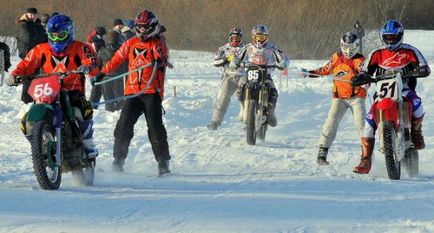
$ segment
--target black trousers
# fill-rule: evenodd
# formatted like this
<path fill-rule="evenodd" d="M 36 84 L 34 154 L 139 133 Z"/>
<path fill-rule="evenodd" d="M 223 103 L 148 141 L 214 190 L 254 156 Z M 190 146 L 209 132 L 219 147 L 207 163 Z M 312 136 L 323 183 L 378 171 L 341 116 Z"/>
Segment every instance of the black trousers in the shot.
<path fill-rule="evenodd" d="M 130 142 L 134 135 L 134 126 L 141 115 L 144 114 L 145 116 L 148 128 L 148 136 L 156 160 L 158 161 L 162 159 L 166 160 L 170 160 L 169 148 L 167 140 L 167 133 L 162 120 L 162 102 L 161 97 L 157 94 L 145 94 L 137 97 L 125 100 L 121 110 L 120 118 L 117 122 L 114 133 L 115 143 L 114 141 L 113 155 L 115 159 L 126 159 L 128 153 Z"/>

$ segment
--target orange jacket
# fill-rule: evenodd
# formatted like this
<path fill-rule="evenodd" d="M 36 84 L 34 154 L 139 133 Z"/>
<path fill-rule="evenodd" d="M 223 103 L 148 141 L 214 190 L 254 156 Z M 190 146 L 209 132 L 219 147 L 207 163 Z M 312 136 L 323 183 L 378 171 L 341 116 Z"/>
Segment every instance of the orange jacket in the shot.
<path fill-rule="evenodd" d="M 25 58 L 19 63 L 14 71 L 12 71 L 11 75 L 25 76 L 33 74 L 37 70 L 41 68 L 42 73 L 63 72 L 66 71 L 74 70 L 83 65 L 88 65 L 92 67 L 92 69 L 88 76 L 95 76 L 99 71 L 98 64 L 99 64 L 94 51 L 90 46 L 85 43 L 78 41 L 74 41 L 60 54 L 55 54 L 48 43 L 43 43 L 38 45 L 28 52 Z M 80 74 L 72 74 L 63 80 L 63 88 L 69 91 L 72 90 L 76 90 L 85 91 L 85 76 Z"/>
<path fill-rule="evenodd" d="M 366 90 L 361 87 L 351 87 L 350 80 L 356 76 L 361 70 L 361 65 L 365 59 L 364 55 L 359 54 L 355 55 L 352 59 L 348 59 L 340 52 L 338 52 L 333 54 L 328 62 L 322 67 L 315 70 L 308 71 L 312 74 L 323 75 L 328 75 L 333 74 L 333 93 L 334 98 L 348 99 L 354 96 L 358 96 L 364 98 L 366 97 Z"/>
<path fill-rule="evenodd" d="M 102 73 L 107 74 L 112 72 L 118 68 L 124 61 L 128 59 L 128 71 L 134 70 L 150 63 L 157 62 L 158 66 L 154 79 L 148 88 L 144 93 L 147 94 L 159 93 L 163 99 L 164 93 L 164 89 L 165 67 L 169 52 L 165 40 L 158 37 L 152 38 L 146 41 L 142 41 L 137 37 L 133 37 L 125 42 L 116 52 L 112 59 L 102 68 Z M 140 93 L 147 84 L 152 73 L 153 66 L 142 69 L 141 71 L 141 75 L 137 72 L 131 73 L 127 78 L 124 89 L 124 95 L 131 95 Z"/>

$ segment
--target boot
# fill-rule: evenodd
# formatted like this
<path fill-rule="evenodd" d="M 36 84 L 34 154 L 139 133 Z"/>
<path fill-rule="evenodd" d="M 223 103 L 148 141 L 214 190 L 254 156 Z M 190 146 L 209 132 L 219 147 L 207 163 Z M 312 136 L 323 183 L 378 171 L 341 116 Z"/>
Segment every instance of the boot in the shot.
<path fill-rule="evenodd" d="M 323 147 L 325 146 L 321 146 L 320 145 L 318 154 L 317 159 L 317 163 L 320 165 L 329 165 L 329 162 L 326 161 L 329 148 Z"/>
<path fill-rule="evenodd" d="M 273 127 L 277 126 L 277 120 L 275 114 L 275 110 L 276 104 L 270 103 L 269 102 L 267 109 L 268 113 L 267 111 L 267 118 L 268 126 L 269 124 L 272 128 Z"/>
<path fill-rule="evenodd" d="M 85 150 L 86 155 L 87 153 L 88 158 L 96 158 L 94 157 L 98 156 L 98 150 L 97 150 L 93 140 L 93 120 L 87 120 L 85 121 L 79 122 L 80 128 L 83 134 L 83 138 L 82 143 Z"/>
<path fill-rule="evenodd" d="M 171 172 L 169 168 L 169 160 L 161 159 L 159 160 L 158 161 L 158 175 L 161 176 L 163 175 Z"/>
<path fill-rule="evenodd" d="M 362 137 L 361 140 L 361 144 L 362 152 L 360 164 L 355 167 L 354 166 L 353 172 L 361 174 L 367 174 L 370 172 L 372 160 L 372 156 L 375 139 L 376 138 L 370 138 Z"/>
<path fill-rule="evenodd" d="M 125 159 L 115 158 L 112 163 L 112 167 L 113 171 L 118 172 L 124 172 L 123 165 L 124 167 Z"/>
<path fill-rule="evenodd" d="M 219 123 L 215 121 L 211 121 L 207 126 L 208 129 L 213 130 L 217 130 L 219 125 L 220 125 Z"/>
<path fill-rule="evenodd" d="M 424 138 L 422 134 L 422 126 L 423 116 L 419 118 L 414 118 L 412 119 L 411 134 L 411 138 L 414 145 L 415 149 L 420 150 L 424 148 L 425 147 Z"/>

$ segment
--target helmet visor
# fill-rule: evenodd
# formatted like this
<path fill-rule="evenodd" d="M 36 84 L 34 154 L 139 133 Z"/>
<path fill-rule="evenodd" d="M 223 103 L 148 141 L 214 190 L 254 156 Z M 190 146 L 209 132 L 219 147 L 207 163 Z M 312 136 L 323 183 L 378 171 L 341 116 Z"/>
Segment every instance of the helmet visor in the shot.
<path fill-rule="evenodd" d="M 344 54 L 348 57 L 351 57 L 355 55 L 358 51 L 360 47 L 360 44 L 358 43 L 341 43 L 341 49 Z"/>
<path fill-rule="evenodd" d="M 268 36 L 267 35 L 259 34 L 256 34 L 252 35 L 252 38 L 253 42 L 258 43 L 258 42 L 261 43 L 265 43 L 268 38 Z"/>
<path fill-rule="evenodd" d="M 401 36 L 398 34 L 384 34 L 382 35 L 384 43 L 389 44 L 394 44 L 398 43 L 401 39 Z"/>
<path fill-rule="evenodd" d="M 51 40 L 49 41 L 57 42 L 57 41 L 61 42 L 67 39 L 68 35 L 67 31 L 63 31 L 59 32 L 49 32 L 47 33 L 48 37 Z"/>
<path fill-rule="evenodd" d="M 148 24 L 136 24 L 136 26 L 135 27 L 137 32 L 140 33 L 148 34 L 153 31 L 153 30 L 155 26 L 156 25 Z"/>

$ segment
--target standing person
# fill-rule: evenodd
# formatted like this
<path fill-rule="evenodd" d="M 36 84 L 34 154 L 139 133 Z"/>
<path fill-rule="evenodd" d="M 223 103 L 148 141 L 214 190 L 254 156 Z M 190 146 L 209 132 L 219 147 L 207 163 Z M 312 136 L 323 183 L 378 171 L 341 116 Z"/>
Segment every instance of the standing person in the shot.
<path fill-rule="evenodd" d="M 18 50 L 19 54 L 18 54 L 21 59 L 24 59 L 27 53 L 33 48 L 37 45 L 41 43 L 47 42 L 47 38 L 44 27 L 41 24 L 41 20 L 37 16 L 37 9 L 32 7 L 27 9 L 27 12 L 18 18 L 16 22 L 18 26 L 17 43 Z M 30 86 L 29 82 L 23 84 L 21 99 L 25 104 L 33 102 L 33 100 L 27 92 Z M 36 69 L 35 72 L 39 72 Z"/>
<path fill-rule="evenodd" d="M 45 29 L 46 29 L 46 25 L 47 25 L 49 18 L 50 20 L 50 15 L 46 13 L 44 13 L 43 15 L 42 13 L 41 20 L 41 24 L 44 28 Z"/>
<path fill-rule="evenodd" d="M 275 65 L 278 69 L 283 70 L 288 67 L 289 63 L 288 56 L 278 47 L 273 43 L 269 42 L 269 30 L 264 24 L 258 24 L 252 28 L 252 42 L 246 45 L 246 47 L 240 56 L 240 60 L 234 59 L 230 62 L 229 67 L 234 68 L 239 67 L 240 62 L 260 65 L 266 65 L 270 66 Z M 277 124 L 277 120 L 275 114 L 275 110 L 277 102 L 278 94 L 277 90 L 270 74 L 274 71 L 274 68 L 267 68 L 267 80 L 266 82 L 270 88 L 267 118 L 268 125 L 274 128 Z M 243 89 L 247 82 L 247 78 L 243 75 L 240 79 L 236 93 L 243 105 Z M 242 115 L 245 108 L 242 106 Z"/>
<path fill-rule="evenodd" d="M 132 20 L 127 19 L 125 20 L 124 21 L 124 26 L 121 31 L 122 33 L 122 35 L 125 39 L 125 41 L 135 36 L 134 31 L 134 21 Z"/>
<path fill-rule="evenodd" d="M 411 139 L 414 145 L 415 149 L 419 150 L 425 148 L 424 138 L 422 134 L 422 123 L 424 116 L 424 112 L 421 99 L 410 86 L 411 81 L 417 77 L 425 77 L 429 76 L 431 72 L 426 60 L 419 50 L 411 45 L 402 43 L 403 41 L 404 28 L 400 22 L 396 20 L 389 20 L 382 28 L 380 34 L 383 46 L 371 52 L 362 66 L 362 70 L 358 76 L 352 81 L 352 85 L 357 85 L 373 75 L 383 75 L 389 70 L 401 70 L 404 75 L 417 70 L 417 75 L 411 78 L 403 79 L 404 83 L 402 93 L 404 98 L 406 98 L 412 106 Z M 375 132 L 377 128 L 376 118 L 374 113 L 377 102 L 374 102 L 368 114 L 366 115 L 364 132 L 361 138 L 362 153 L 360 163 L 355 167 L 353 171 L 360 174 L 366 174 L 370 172 L 372 160 L 372 156 L 375 139 Z"/>
<path fill-rule="evenodd" d="M 364 116 L 366 115 L 365 104 L 365 100 L 367 93 L 363 87 L 355 87 L 351 86 L 350 80 L 356 77 L 360 70 L 361 65 L 365 59 L 360 50 L 360 38 L 354 33 L 348 32 L 343 35 L 340 41 L 340 51 L 333 54 L 328 62 L 324 66 L 314 70 L 307 71 L 302 69 L 301 77 L 317 78 L 325 75 L 329 75 L 333 74 L 332 104 L 329 111 L 328 116 L 323 126 L 319 141 L 319 151 L 317 157 L 317 163 L 321 165 L 328 165 L 327 156 L 329 150 L 336 136 L 340 121 L 348 109 L 352 111 L 357 132 L 359 137 L 362 135 L 364 126 Z"/>
<path fill-rule="evenodd" d="M 224 69 L 221 83 L 221 87 L 218 95 L 215 108 L 212 115 L 212 119 L 207 127 L 211 130 L 216 130 L 219 126 L 223 120 L 225 114 L 229 105 L 231 96 L 234 94 L 238 86 L 238 82 L 241 76 L 242 70 L 244 68 L 234 68 L 236 69 L 229 68 L 229 64 L 234 58 L 239 56 L 241 52 L 246 48 L 242 41 L 242 37 L 243 33 L 240 28 L 235 27 L 229 31 L 229 42 L 218 48 L 214 60 L 214 66 L 218 67 L 222 67 Z"/>
<path fill-rule="evenodd" d="M 88 36 L 87 41 L 90 41 L 90 43 L 95 50 L 96 53 L 98 53 L 100 49 L 104 47 L 105 46 L 105 42 L 103 38 L 106 33 L 106 29 L 102 26 L 97 26 L 94 31 L 91 32 Z M 103 90 L 101 86 L 99 85 L 97 86 L 93 86 L 91 90 L 90 101 L 92 103 L 96 103 L 100 102 L 100 100 L 103 94 Z M 96 110 L 98 108 L 98 104 L 92 107 Z"/>
<path fill-rule="evenodd" d="M 117 32 L 121 37 L 122 39 L 121 43 L 122 45 L 125 41 L 125 39 L 122 34 L 122 30 L 124 27 L 123 21 L 120 19 L 115 19 L 114 22 L 113 31 Z"/>
<path fill-rule="evenodd" d="M 89 76 L 92 76 L 98 73 L 99 69 L 95 52 L 90 46 L 82 42 L 74 40 L 74 27 L 72 19 L 65 15 L 58 15 L 53 17 L 48 21 L 47 28 L 47 32 L 49 39 L 48 43 L 43 43 L 35 46 L 17 66 L 6 83 L 10 86 L 18 86 L 19 77 L 32 75 L 36 70 L 40 69 L 44 73 L 51 73 L 55 71 L 70 71 L 85 66 L 90 68 Z M 93 112 L 89 102 L 86 100 L 84 86 L 85 88 L 85 76 L 82 74 L 71 74 L 64 79 L 62 88 L 67 90 L 69 98 L 74 109 L 74 114 L 78 121 L 83 134 L 83 138 L 82 142 L 88 157 L 93 158 L 97 156 L 98 152 L 93 141 Z M 78 111 L 75 111 L 76 107 Z"/>
<path fill-rule="evenodd" d="M 4 42 L 0 42 L 0 50 L 4 51 L 3 52 L 4 67 L 4 71 L 8 72 L 8 70 L 11 66 L 10 57 L 10 50 L 9 46 L 5 43 Z M 0 74 L 1 76 L 1 72 Z"/>
<path fill-rule="evenodd" d="M 153 70 L 153 66 L 145 68 L 139 72 L 135 72 L 129 75 L 126 81 L 124 92 L 125 96 L 132 95 L 138 95 L 132 98 L 126 99 L 122 108 L 120 117 L 117 122 L 114 134 L 115 139 L 114 143 L 113 154 L 114 158 L 113 165 L 114 170 L 119 171 L 123 171 L 124 163 L 128 153 L 130 142 L 134 134 L 134 126 L 140 116 L 144 113 L 148 128 L 148 135 L 156 161 L 158 162 L 158 169 L 159 175 L 170 173 L 169 166 L 170 155 L 167 139 L 167 133 L 162 118 L 162 101 L 164 94 L 164 74 L 169 51 L 164 41 L 160 37 L 160 25 L 157 17 L 152 11 L 144 10 L 137 15 L 135 19 L 135 24 L 136 36 L 127 41 L 118 49 L 113 57 L 102 69 L 102 73 L 98 75 L 96 81 L 108 74 L 116 70 L 122 63 L 128 59 L 129 67 L 129 71 L 142 67 L 150 63 L 157 66 L 155 74 L 147 89 L 144 89 L 150 80 Z"/>
<path fill-rule="evenodd" d="M 363 43 L 362 44 L 363 40 L 364 35 L 365 37 L 365 33 L 364 29 L 359 21 L 357 20 L 355 24 L 353 25 L 354 29 L 354 33 L 357 35 L 360 40 L 360 53 L 363 54 L 363 45 L 362 47 Z"/>
<path fill-rule="evenodd" d="M 104 66 L 109 60 L 111 60 L 117 50 L 119 49 L 122 38 L 118 33 L 112 31 L 107 34 L 107 44 L 102 48 L 98 51 L 98 57 L 102 62 Z M 105 101 L 109 100 L 109 101 L 123 96 L 124 84 L 122 79 L 118 79 L 116 80 L 102 85 L 103 90 L 103 94 Z M 117 111 L 121 109 L 124 101 L 119 99 L 118 101 L 110 103 L 105 103 L 105 110 L 112 112 Z M 116 71 L 111 73 L 107 74 L 107 77 L 114 77 L 128 72 L 128 63 L 126 60 Z"/>

